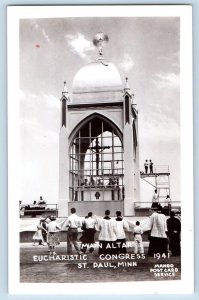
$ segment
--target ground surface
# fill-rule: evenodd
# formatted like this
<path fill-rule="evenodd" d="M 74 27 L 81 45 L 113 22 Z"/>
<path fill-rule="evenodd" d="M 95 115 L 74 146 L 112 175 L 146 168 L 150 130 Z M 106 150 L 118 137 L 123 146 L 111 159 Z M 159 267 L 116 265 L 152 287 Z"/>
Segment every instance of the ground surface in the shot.
<path fill-rule="evenodd" d="M 20 255 L 20 282 L 43 283 L 47 283 L 96 282 L 108 282 L 141 281 L 164 280 L 179 280 L 181 275 L 181 270 L 180 257 L 160 258 L 160 259 L 149 257 L 146 254 L 144 259 L 136 259 L 100 260 L 96 248 L 93 254 L 89 253 L 84 261 L 80 256 L 75 260 L 65 260 L 66 256 L 66 243 L 61 243 L 56 249 L 57 254 L 53 257 L 58 260 L 50 261 L 44 261 L 44 255 L 47 260 L 49 256 L 48 255 L 47 246 L 33 246 L 30 244 L 21 244 Z M 128 248 L 128 254 L 133 254 L 133 248 Z M 149 244 L 145 243 L 145 253 L 147 253 L 148 245 Z M 75 251 L 71 254 L 76 255 Z M 134 266 L 133 267 L 133 263 L 138 265 Z M 64 260 L 60 260 L 63 258 L 64 254 Z"/>

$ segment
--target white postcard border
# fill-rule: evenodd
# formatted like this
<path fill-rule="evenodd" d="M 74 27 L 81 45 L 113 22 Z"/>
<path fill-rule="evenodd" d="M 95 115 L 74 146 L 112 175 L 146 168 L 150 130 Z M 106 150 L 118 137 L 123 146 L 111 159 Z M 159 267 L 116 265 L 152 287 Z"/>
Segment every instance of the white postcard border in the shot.
<path fill-rule="evenodd" d="M 192 94 L 192 9 L 191 5 L 168 5 L 158 6 L 143 5 L 141 6 L 42 6 L 17 6 L 8 7 L 8 25 L 7 29 L 8 37 L 8 47 L 7 51 L 8 55 L 8 182 L 9 222 L 9 292 L 12 294 L 113 294 L 150 294 L 154 293 L 167 294 L 189 294 L 193 292 L 194 272 L 193 213 L 193 139 Z M 181 49 L 180 53 L 181 67 L 181 168 L 182 221 L 182 234 L 182 279 L 178 281 L 164 281 L 136 282 L 120 283 L 119 288 L 117 283 L 77 283 L 73 284 L 67 283 L 19 283 L 19 235 L 18 204 L 19 194 L 18 190 L 19 162 L 18 158 L 19 150 L 18 126 L 19 124 L 19 108 L 17 100 L 19 93 L 19 20 L 23 18 L 82 17 L 84 16 L 109 17 L 113 16 L 138 17 L 169 17 L 173 16 L 181 18 Z"/>

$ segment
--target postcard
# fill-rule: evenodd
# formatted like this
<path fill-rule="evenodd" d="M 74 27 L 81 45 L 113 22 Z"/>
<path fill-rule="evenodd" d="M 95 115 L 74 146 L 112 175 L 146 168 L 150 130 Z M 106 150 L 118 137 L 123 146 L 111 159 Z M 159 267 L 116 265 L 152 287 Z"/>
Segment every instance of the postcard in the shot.
<path fill-rule="evenodd" d="M 9 293 L 14 294 L 119 294 L 174 293 L 189 294 L 193 292 L 194 277 L 193 196 L 192 60 L 192 7 L 188 5 L 171 5 L 103 6 L 8 6 L 8 142 L 9 268 Z"/>

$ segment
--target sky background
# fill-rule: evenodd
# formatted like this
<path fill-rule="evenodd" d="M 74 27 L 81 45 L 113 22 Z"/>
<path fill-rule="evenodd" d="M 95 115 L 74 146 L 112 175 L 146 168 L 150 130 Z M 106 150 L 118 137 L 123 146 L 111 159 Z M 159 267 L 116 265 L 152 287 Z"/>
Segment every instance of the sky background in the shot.
<path fill-rule="evenodd" d="M 20 151 L 20 164 L 21 176 L 20 199 L 24 203 L 31 203 L 42 195 L 48 203 L 57 203 L 58 199 L 59 161 L 60 100 L 64 82 L 66 79 L 69 93 L 72 93 L 72 84 L 74 76 L 79 69 L 97 58 L 98 52 L 91 42 L 97 32 L 102 31 L 109 36 L 109 42 L 103 51 L 105 59 L 114 63 L 119 72 L 124 84 L 126 75 L 129 79 L 129 84 L 135 96 L 135 101 L 138 105 L 139 121 L 140 169 L 143 170 L 144 159 L 152 159 L 155 165 L 169 165 L 171 174 L 170 178 L 171 184 L 171 200 L 180 202 L 180 76 L 180 65 L 179 61 L 180 47 L 180 23 L 179 18 L 120 18 L 116 18 L 83 18 L 29 19 L 20 21 Z M 141 180 L 141 201 L 151 201 L 153 188 Z"/>

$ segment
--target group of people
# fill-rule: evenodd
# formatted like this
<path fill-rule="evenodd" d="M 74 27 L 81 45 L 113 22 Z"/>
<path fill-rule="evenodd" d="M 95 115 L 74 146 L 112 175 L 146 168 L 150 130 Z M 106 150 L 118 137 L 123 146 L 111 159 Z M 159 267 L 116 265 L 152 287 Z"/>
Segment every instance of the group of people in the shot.
<path fill-rule="evenodd" d="M 32 215 L 30 216 L 35 217 L 39 214 L 42 214 L 42 211 L 46 209 L 47 207 L 47 203 L 43 198 L 41 195 L 40 198 L 38 201 L 34 200 L 32 204 L 24 205 L 23 206 L 21 199 L 19 202 L 19 208 L 20 216 Z"/>
<path fill-rule="evenodd" d="M 70 256 L 73 246 L 78 254 L 84 254 L 88 250 L 91 254 L 94 250 L 95 238 L 96 231 L 99 231 L 98 242 L 99 240 L 99 246 L 98 255 L 127 253 L 126 238 L 126 232 L 130 232 L 130 228 L 129 224 L 133 222 L 125 220 L 122 216 L 121 211 L 116 211 L 116 217 L 110 217 L 110 210 L 105 210 L 105 216 L 102 218 L 96 216 L 90 211 L 83 221 L 76 213 L 76 209 L 71 207 L 71 213 L 63 227 L 56 222 L 56 217 L 53 216 L 47 219 L 41 219 L 37 229 L 37 231 L 33 237 L 34 243 L 37 241 L 42 244 L 48 243 L 49 253 L 51 255 L 55 255 L 55 247 L 60 243 L 58 233 L 61 229 L 68 228 L 67 235 L 67 252 Z M 162 207 L 160 206 L 153 209 L 153 213 L 149 218 L 149 226 L 150 230 L 148 255 L 153 255 L 156 253 L 163 254 L 163 253 L 167 254 L 169 249 L 172 253 L 172 255 L 180 255 L 180 235 L 181 227 L 180 220 L 175 217 L 172 211 L 169 220 L 162 212 Z M 142 240 L 143 229 L 137 220 L 132 230 L 134 238 L 134 253 L 144 253 L 143 241 Z M 80 227 L 82 230 L 82 235 L 79 243 L 78 238 L 78 234 Z"/>
<path fill-rule="evenodd" d="M 33 236 L 33 244 L 35 247 L 37 241 L 38 243 L 38 245 L 43 245 L 43 246 L 47 244 L 48 246 L 49 254 L 51 255 L 55 255 L 55 247 L 60 244 L 59 238 L 57 232 L 62 229 L 61 228 L 57 223 L 56 221 L 56 217 L 54 216 L 49 216 L 45 218 L 41 218 L 38 225 L 37 226 L 37 230 Z"/>
<path fill-rule="evenodd" d="M 148 174 L 148 170 L 150 174 L 153 174 L 153 165 L 154 165 L 152 161 L 153 160 L 145 160 L 144 166 L 145 172 L 145 174 Z"/>
<path fill-rule="evenodd" d="M 162 212 L 166 215 L 170 215 L 171 209 L 171 200 L 170 195 L 166 195 L 165 199 L 160 203 L 159 194 L 157 189 L 155 189 L 154 192 L 152 199 L 152 204 L 151 208 L 154 209 L 152 208 L 157 208 L 161 206 L 162 206 Z"/>
<path fill-rule="evenodd" d="M 90 182 L 86 177 L 85 179 L 81 181 L 81 186 L 84 187 L 106 187 L 104 186 L 109 187 L 119 187 L 119 178 L 117 176 L 113 177 L 111 177 L 108 179 L 108 183 L 103 182 L 102 179 L 96 178 L 98 179 L 94 179 L 94 178 L 92 175 L 90 178 Z"/>
<path fill-rule="evenodd" d="M 179 256 L 181 252 L 180 242 L 181 224 L 180 220 L 179 219 L 175 217 L 175 213 L 171 210 L 170 217 L 168 220 L 163 212 L 163 209 L 161 205 L 157 206 L 159 207 L 153 209 L 153 212 L 150 218 L 150 224 L 151 232 L 150 230 L 149 243 L 148 253 L 151 257 L 152 256 L 157 253 L 161 255 L 161 254 L 165 254 L 167 255 L 169 251 L 172 253 L 172 256 Z"/>

